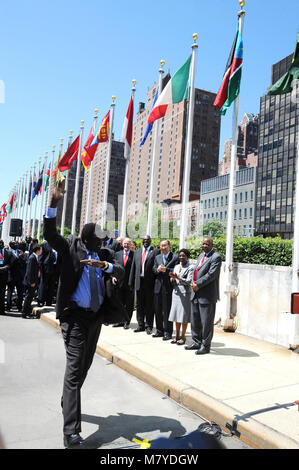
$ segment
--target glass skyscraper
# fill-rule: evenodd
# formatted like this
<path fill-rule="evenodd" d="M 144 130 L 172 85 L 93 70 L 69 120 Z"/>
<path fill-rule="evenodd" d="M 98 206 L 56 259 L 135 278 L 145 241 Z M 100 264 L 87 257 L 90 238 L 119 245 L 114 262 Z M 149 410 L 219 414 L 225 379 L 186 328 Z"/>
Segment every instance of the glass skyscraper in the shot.
<path fill-rule="evenodd" d="M 272 96 L 266 95 L 260 99 L 260 116 L 258 156 L 255 230 L 255 235 L 272 236 L 279 234 L 282 238 L 289 239 L 293 237 L 293 227 L 296 169 L 296 158 L 297 152 L 296 147 L 297 139 L 296 126 L 299 122 L 299 108 L 291 100 L 291 93 L 283 95 Z M 293 55 L 290 55 L 272 66 L 272 81 L 271 86 L 287 71 L 291 63 Z"/>

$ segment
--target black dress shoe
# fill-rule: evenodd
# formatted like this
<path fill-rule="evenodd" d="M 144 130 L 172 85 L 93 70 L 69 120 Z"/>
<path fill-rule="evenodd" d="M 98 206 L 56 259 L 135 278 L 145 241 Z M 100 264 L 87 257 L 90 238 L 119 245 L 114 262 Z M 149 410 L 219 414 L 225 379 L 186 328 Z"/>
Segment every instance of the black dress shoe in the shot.
<path fill-rule="evenodd" d="M 194 353 L 197 355 L 201 355 L 210 353 L 210 348 L 207 348 L 203 345 L 201 345 L 200 349 L 199 349 Z"/>
<path fill-rule="evenodd" d="M 163 341 L 166 341 L 171 339 L 172 337 L 172 336 L 168 334 L 164 334 L 163 339 Z"/>
<path fill-rule="evenodd" d="M 125 323 L 123 326 L 124 329 L 129 329 L 129 323 Z"/>
<path fill-rule="evenodd" d="M 124 323 L 117 323 L 112 326 L 114 327 L 120 327 L 124 326 Z"/>
<path fill-rule="evenodd" d="M 146 332 L 149 336 L 152 332 L 152 328 L 151 327 L 147 327 L 146 330 Z"/>
<path fill-rule="evenodd" d="M 199 350 L 201 346 L 201 345 L 194 342 L 189 345 L 185 346 L 185 349 L 188 350 Z"/>
<path fill-rule="evenodd" d="M 34 317 L 30 314 L 22 313 L 22 318 L 28 319 L 32 319 Z"/>
<path fill-rule="evenodd" d="M 159 333 L 158 330 L 156 333 L 152 335 L 153 338 L 162 337 L 163 337 L 163 333 Z"/>
<path fill-rule="evenodd" d="M 141 327 L 137 327 L 134 331 L 135 332 L 141 332 L 145 331 L 145 328 Z"/>
<path fill-rule="evenodd" d="M 82 445 L 83 441 L 82 437 L 77 433 L 78 434 L 64 435 L 64 444 L 65 448 L 75 448 L 81 445 Z"/>

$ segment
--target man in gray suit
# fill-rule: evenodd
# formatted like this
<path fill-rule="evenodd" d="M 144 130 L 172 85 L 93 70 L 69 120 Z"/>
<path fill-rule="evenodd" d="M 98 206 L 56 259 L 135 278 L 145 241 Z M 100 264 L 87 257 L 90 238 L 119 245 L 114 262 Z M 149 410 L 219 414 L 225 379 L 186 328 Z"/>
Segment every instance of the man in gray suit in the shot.
<path fill-rule="evenodd" d="M 192 285 L 191 302 L 191 330 L 193 342 L 184 348 L 188 350 L 196 350 L 195 354 L 200 355 L 209 353 L 214 329 L 214 322 L 216 303 L 219 298 L 219 280 L 221 265 L 221 255 L 213 250 L 213 240 L 210 238 L 205 238 L 202 243 L 203 254 L 202 252 L 197 261 Z"/>

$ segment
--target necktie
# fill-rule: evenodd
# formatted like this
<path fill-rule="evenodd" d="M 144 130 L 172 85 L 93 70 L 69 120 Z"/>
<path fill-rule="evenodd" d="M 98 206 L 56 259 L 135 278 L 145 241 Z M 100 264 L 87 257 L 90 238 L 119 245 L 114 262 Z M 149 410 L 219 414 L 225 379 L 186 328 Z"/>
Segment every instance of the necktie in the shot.
<path fill-rule="evenodd" d="M 147 253 L 146 249 L 143 250 L 143 251 L 141 263 L 141 273 L 142 271 L 142 270 L 145 258 Z"/>
<path fill-rule="evenodd" d="M 200 263 L 197 268 L 195 272 L 194 271 L 193 281 L 196 282 L 197 274 L 205 258 L 205 253 L 203 257 L 204 258 L 202 258 Z"/>
<path fill-rule="evenodd" d="M 124 268 L 126 266 L 127 260 L 127 252 L 125 252 L 124 257 Z"/>
<path fill-rule="evenodd" d="M 96 274 L 96 269 L 91 266 L 88 266 L 89 275 L 90 293 L 90 297 L 91 299 L 90 303 L 90 307 L 93 312 L 97 312 L 99 310 L 100 306 L 98 291 L 97 279 Z"/>

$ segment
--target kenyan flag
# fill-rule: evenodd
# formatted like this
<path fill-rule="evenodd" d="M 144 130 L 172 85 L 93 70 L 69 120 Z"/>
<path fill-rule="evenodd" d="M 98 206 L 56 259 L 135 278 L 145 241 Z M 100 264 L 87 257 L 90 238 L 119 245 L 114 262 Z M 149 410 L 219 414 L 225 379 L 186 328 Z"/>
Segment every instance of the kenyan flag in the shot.
<path fill-rule="evenodd" d="M 221 111 L 221 115 L 225 115 L 226 111 L 239 94 L 240 90 L 240 86 L 242 70 L 243 58 L 243 43 L 241 35 L 239 31 L 238 31 L 235 38 L 233 46 L 231 50 L 224 75 L 223 80 L 215 100 L 214 105 L 218 107 Z"/>

